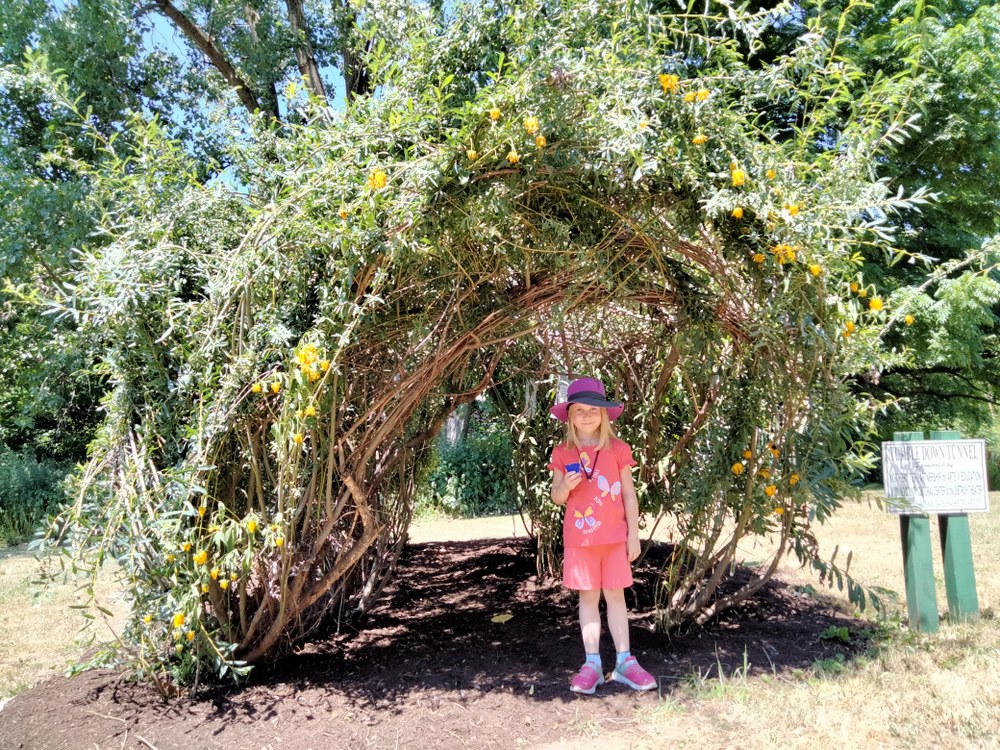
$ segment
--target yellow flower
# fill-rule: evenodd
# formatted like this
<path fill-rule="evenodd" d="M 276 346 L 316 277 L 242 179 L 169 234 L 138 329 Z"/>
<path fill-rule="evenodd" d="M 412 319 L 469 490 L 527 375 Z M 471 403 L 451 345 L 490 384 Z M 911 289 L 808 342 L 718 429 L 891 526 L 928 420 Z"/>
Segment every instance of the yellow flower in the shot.
<path fill-rule="evenodd" d="M 304 417 L 304 413 L 302 409 L 297 409 L 295 413 L 296 418 L 300 419 Z"/>
<path fill-rule="evenodd" d="M 742 219 L 744 214 L 743 208 L 741 206 L 737 206 L 731 211 L 731 216 L 737 219 Z"/>
<path fill-rule="evenodd" d="M 478 152 L 472 148 L 467 151 L 467 156 L 468 160 L 473 161 L 478 158 Z"/>
<path fill-rule="evenodd" d="M 252 535 L 255 533 L 258 527 L 258 523 L 256 519 L 250 518 L 247 522 L 246 527 L 248 532 Z"/>
<path fill-rule="evenodd" d="M 914 323 L 915 319 L 913 315 L 911 314 L 907 314 L 904 318 L 904 323 L 908 326 L 912 325 Z"/>
<path fill-rule="evenodd" d="M 547 141 L 544 135 L 538 135 L 535 139 L 535 144 L 537 148 L 541 149 L 547 147 Z"/>
<path fill-rule="evenodd" d="M 305 408 L 304 413 L 305 417 L 313 417 L 317 416 L 317 411 L 314 406 L 310 405 Z"/>
<path fill-rule="evenodd" d="M 763 479 L 767 480 L 771 478 L 771 473 L 769 469 L 765 468 L 761 468 L 759 472 L 759 476 Z"/>
<path fill-rule="evenodd" d="M 818 264 L 811 264 L 809 267 L 809 271 L 812 275 L 817 277 L 822 274 L 822 266 Z"/>
<path fill-rule="evenodd" d="M 731 179 L 733 187 L 740 187 L 744 185 L 746 178 L 746 174 L 744 170 L 736 168 L 731 171 Z"/>
<path fill-rule="evenodd" d="M 301 445 L 304 441 L 304 435 L 301 433 L 297 433 L 293 436 L 293 440 L 296 445 Z"/>
<path fill-rule="evenodd" d="M 752 454 L 753 455 L 751 450 L 747 449 L 742 454 L 743 458 L 748 460 L 752 458 Z"/>
<path fill-rule="evenodd" d="M 185 636 L 189 642 L 194 640 L 195 639 L 195 635 L 194 631 L 187 631 L 185 635 Z"/>
<path fill-rule="evenodd" d="M 647 120 L 640 120 L 638 124 L 639 131 L 643 131 L 649 128 L 649 124 Z"/>
<path fill-rule="evenodd" d="M 208 593 L 209 591 L 209 587 L 206 583 L 201 586 L 201 592 L 204 593 Z"/>
<path fill-rule="evenodd" d="M 694 91 L 690 91 L 684 94 L 684 101 L 689 103 L 695 101 L 696 95 Z"/>
<path fill-rule="evenodd" d="M 220 584 L 219 585 L 220 589 L 224 591 L 228 589 L 231 582 L 227 580 L 223 580 L 218 583 Z"/>
<path fill-rule="evenodd" d="M 168 554 L 165 560 L 169 563 L 174 561 L 176 556 L 172 554 Z"/>
<path fill-rule="evenodd" d="M 182 549 L 184 552 L 188 552 L 192 548 L 192 544 L 190 542 L 186 542 L 182 544 Z"/>
<path fill-rule="evenodd" d="M 705 101 L 710 97 L 711 93 L 708 89 L 703 88 L 696 91 L 696 96 L 699 101 Z"/>
<path fill-rule="evenodd" d="M 152 614 L 148 614 L 143 617 L 143 622 L 147 624 L 151 623 L 153 619 Z"/>
<path fill-rule="evenodd" d="M 519 163 L 520 159 L 520 155 L 513 149 L 508 152 L 507 157 L 508 163 L 515 164 Z"/>
<path fill-rule="evenodd" d="M 301 369 L 309 366 L 317 360 L 318 356 L 318 351 L 316 345 L 311 343 L 303 346 L 296 352 L 295 358 Z"/>
<path fill-rule="evenodd" d="M 842 335 L 846 338 L 852 334 L 855 330 L 855 325 L 852 321 L 847 321 Z"/>
<path fill-rule="evenodd" d="M 732 473 L 738 476 L 742 474 L 744 470 L 744 466 L 741 462 L 737 462 L 732 465 L 731 469 Z"/>
<path fill-rule="evenodd" d="M 262 384 L 258 382 L 259 383 L 254 383 L 251 387 L 251 391 L 254 393 L 260 393 L 263 389 Z"/>
<path fill-rule="evenodd" d="M 177 613 L 173 616 L 172 623 L 174 628 L 179 628 L 184 625 L 186 621 L 186 617 L 184 613 Z"/>
<path fill-rule="evenodd" d="M 800 210 L 799 204 L 792 204 L 790 205 L 786 205 L 785 208 L 789 215 L 793 217 L 797 216 Z"/>
<path fill-rule="evenodd" d="M 231 573 L 230 578 L 231 581 L 234 582 L 238 580 L 238 575 L 234 572 L 235 573 Z"/>
<path fill-rule="evenodd" d="M 775 485 L 771 484 L 766 486 L 764 491 L 769 497 L 773 497 L 776 494 L 777 488 Z"/>
<path fill-rule="evenodd" d="M 782 506 L 778 506 L 774 508 L 774 514 L 780 516 L 784 514 L 785 510 Z"/>
<path fill-rule="evenodd" d="M 709 139 L 708 135 L 702 134 L 697 134 L 692 140 L 693 145 L 704 145 Z"/>
<path fill-rule="evenodd" d="M 858 292 L 860 287 L 858 282 L 851 282 L 850 287 L 850 289 L 852 293 L 856 293 Z"/>
<path fill-rule="evenodd" d="M 658 77 L 660 85 L 665 93 L 677 93 L 679 89 L 679 76 L 672 74 L 661 73 Z"/>
<path fill-rule="evenodd" d="M 200 506 L 198 509 L 198 513 L 199 517 L 204 517 L 207 511 L 207 507 L 205 506 Z"/>
<path fill-rule="evenodd" d="M 776 178 L 777 174 L 776 170 L 772 168 L 771 168 L 766 171 L 766 175 L 768 179 L 772 179 L 772 180 Z"/>
<path fill-rule="evenodd" d="M 879 311 L 883 309 L 883 300 L 879 297 L 873 297 L 869 302 L 869 309 L 872 311 Z"/>
<path fill-rule="evenodd" d="M 210 573 L 210 577 L 214 580 L 218 580 L 220 573 L 219 569 L 217 568 L 213 568 Z"/>
<path fill-rule="evenodd" d="M 501 116 L 501 112 L 499 108 L 494 107 L 489 110 L 489 116 L 490 120 L 494 121 L 494 122 L 499 120 Z"/>
<path fill-rule="evenodd" d="M 535 135 L 539 129 L 539 121 L 537 117 L 531 116 L 524 119 L 523 124 L 525 129 L 529 135 Z"/>
<path fill-rule="evenodd" d="M 197 565 L 204 565 L 207 561 L 207 552 L 203 550 L 198 550 L 193 556 L 193 562 Z"/>
<path fill-rule="evenodd" d="M 325 359 L 320 361 L 319 365 L 320 369 L 323 373 L 327 372 L 330 366 L 330 361 Z"/>
<path fill-rule="evenodd" d="M 349 214 L 347 210 L 346 209 L 342 209 L 339 211 L 339 215 L 342 220 L 346 220 L 347 219 Z"/>
<path fill-rule="evenodd" d="M 367 183 L 369 188 L 376 190 L 380 190 L 384 188 L 387 182 L 387 175 L 385 171 L 381 169 L 375 169 L 370 175 Z"/>
<path fill-rule="evenodd" d="M 270 390 L 275 394 L 279 393 L 282 387 L 280 381 L 272 381 L 270 384 Z"/>
<path fill-rule="evenodd" d="M 858 295 L 862 298 L 863 298 L 867 297 L 868 291 L 867 293 L 867 289 L 862 288 L 858 291 Z"/>
<path fill-rule="evenodd" d="M 283 547 L 285 541 L 283 537 L 277 537 L 275 540 L 275 545 L 280 548 Z"/>
<path fill-rule="evenodd" d="M 762 253 L 758 252 L 753 255 L 752 259 L 755 263 L 762 264 L 766 261 L 766 256 Z"/>
<path fill-rule="evenodd" d="M 792 473 L 789 478 L 789 484 L 794 487 L 800 480 L 800 476 L 796 473 Z"/>

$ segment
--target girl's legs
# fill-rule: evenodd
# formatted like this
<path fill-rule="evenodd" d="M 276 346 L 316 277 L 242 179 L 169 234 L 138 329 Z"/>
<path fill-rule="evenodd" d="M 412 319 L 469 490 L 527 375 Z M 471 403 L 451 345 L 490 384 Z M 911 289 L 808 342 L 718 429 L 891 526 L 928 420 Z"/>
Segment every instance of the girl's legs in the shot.
<path fill-rule="evenodd" d="M 604 679 L 599 650 L 600 644 L 601 624 L 599 606 L 601 593 L 601 589 L 579 590 L 579 616 L 582 637 L 587 658 L 584 665 L 571 682 L 570 689 L 574 692 L 589 695 L 594 694 L 598 685 L 603 684 Z"/>
<path fill-rule="evenodd" d="M 630 650 L 628 615 L 624 592 L 622 588 L 616 589 L 604 589 L 603 594 L 606 602 L 608 625 L 617 653 L 621 654 Z"/>
<path fill-rule="evenodd" d="M 601 594 L 601 589 L 579 590 L 579 618 L 584 648 L 587 654 L 599 654 L 601 629 L 601 622 L 599 605 Z"/>

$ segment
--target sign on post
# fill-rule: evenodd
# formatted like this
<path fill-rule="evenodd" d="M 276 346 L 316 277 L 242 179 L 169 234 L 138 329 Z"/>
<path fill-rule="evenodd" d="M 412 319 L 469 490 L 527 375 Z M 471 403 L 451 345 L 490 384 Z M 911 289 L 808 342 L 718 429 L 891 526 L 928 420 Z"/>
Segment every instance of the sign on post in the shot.
<path fill-rule="evenodd" d="M 953 514 L 989 511 L 985 441 L 981 439 L 925 441 L 882 442 L 882 463 L 885 494 L 890 512 L 900 514 Z"/>
<path fill-rule="evenodd" d="M 937 513 L 944 566 L 944 576 L 950 616 L 956 622 L 976 620 L 979 614 L 968 517 L 968 512 L 989 512 L 985 441 L 980 439 L 961 440 L 959 433 L 952 431 L 932 431 L 930 441 L 922 440 L 922 433 L 903 432 L 894 434 L 895 441 L 882 443 L 883 482 L 889 511 L 899 515 L 904 561 L 904 575 L 911 628 L 934 633 L 937 629 L 936 605 L 930 549 L 928 513 Z"/>

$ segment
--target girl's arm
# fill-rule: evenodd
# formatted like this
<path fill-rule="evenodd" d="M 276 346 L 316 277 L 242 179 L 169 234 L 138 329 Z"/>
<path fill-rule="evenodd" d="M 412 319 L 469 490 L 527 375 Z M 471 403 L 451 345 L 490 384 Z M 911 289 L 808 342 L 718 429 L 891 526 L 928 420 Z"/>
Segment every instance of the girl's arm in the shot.
<path fill-rule="evenodd" d="M 565 505 L 571 490 L 575 488 L 581 481 L 581 476 L 579 472 L 570 472 L 565 474 L 557 469 L 552 469 L 552 480 L 551 497 L 554 504 L 558 506 Z"/>
<path fill-rule="evenodd" d="M 638 532 L 638 507 L 637 496 L 631 473 L 631 467 L 625 467 L 620 470 L 621 493 L 628 529 L 627 547 L 629 563 L 637 559 L 641 551 Z"/>

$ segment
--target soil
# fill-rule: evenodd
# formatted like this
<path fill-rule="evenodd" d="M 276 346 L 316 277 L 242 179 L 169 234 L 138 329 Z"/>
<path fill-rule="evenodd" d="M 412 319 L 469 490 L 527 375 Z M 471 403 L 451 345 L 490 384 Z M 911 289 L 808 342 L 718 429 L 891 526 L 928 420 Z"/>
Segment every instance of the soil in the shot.
<path fill-rule="evenodd" d="M 215 689 L 200 697 L 162 701 L 154 691 L 112 671 L 91 671 L 72 678 L 54 677 L 15 697 L 0 712 L 0 748 L 7 750 L 121 750 L 325 748 L 513 748 L 581 740 L 594 716 L 621 728 L 635 723 L 637 709 L 651 708 L 668 695 L 682 700 L 693 676 L 780 674 L 808 668 L 818 659 L 851 658 L 864 643 L 865 624 L 838 611 L 836 603 L 819 599 L 777 579 L 746 604 L 700 627 L 666 635 L 654 632 L 652 599 L 658 572 L 669 549 L 657 545 L 635 572 L 636 584 L 629 593 L 632 651 L 658 680 L 658 689 L 640 694 L 614 682 L 601 687 L 595 697 L 577 696 L 568 690 L 569 680 L 582 661 L 575 597 L 555 582 L 537 579 L 531 540 L 507 538 L 409 544 L 394 583 L 362 627 L 315 644 L 269 668 L 258 668 L 244 688 Z M 848 627 L 851 646 L 819 635 L 830 626 Z M 614 657 L 607 633 L 602 643 L 606 666 Z M 506 622 L 492 622 L 500 614 L 512 615 Z M 735 580 L 750 573 L 737 568 Z"/>

